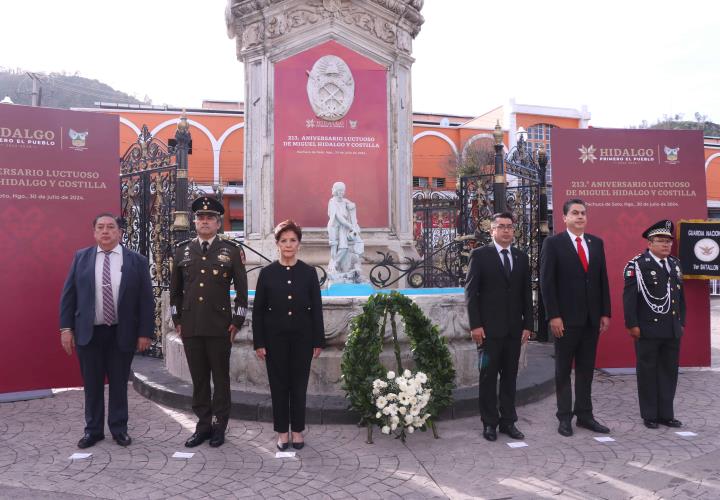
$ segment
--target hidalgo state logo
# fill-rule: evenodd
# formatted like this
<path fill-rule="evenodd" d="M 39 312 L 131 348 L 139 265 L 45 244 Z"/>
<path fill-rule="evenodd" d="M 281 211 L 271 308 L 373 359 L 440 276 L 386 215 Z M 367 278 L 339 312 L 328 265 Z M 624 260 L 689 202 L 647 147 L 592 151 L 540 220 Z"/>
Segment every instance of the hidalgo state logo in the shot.
<path fill-rule="evenodd" d="M 667 146 L 664 146 L 664 150 L 666 157 L 667 161 L 672 162 L 676 162 L 678 159 L 678 152 L 680 148 L 679 147 L 671 148 Z"/>
<path fill-rule="evenodd" d="M 86 139 L 89 132 L 88 131 L 80 132 L 73 130 L 71 127 L 68 132 L 72 144 L 71 149 L 75 149 L 81 151 L 86 149 Z"/>
<path fill-rule="evenodd" d="M 316 116 L 326 121 L 337 121 L 344 117 L 351 107 L 354 97 L 354 79 L 349 67 L 340 57 L 333 55 L 326 55 L 317 60 L 308 74 L 307 91 L 309 101 Z"/>

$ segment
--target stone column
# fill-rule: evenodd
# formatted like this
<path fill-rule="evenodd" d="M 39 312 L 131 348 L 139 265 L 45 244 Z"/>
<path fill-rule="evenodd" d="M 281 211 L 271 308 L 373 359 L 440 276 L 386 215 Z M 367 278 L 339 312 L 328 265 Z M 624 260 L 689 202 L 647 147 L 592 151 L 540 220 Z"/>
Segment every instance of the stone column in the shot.
<path fill-rule="evenodd" d="M 368 269 L 376 258 L 376 250 L 389 251 L 399 259 L 408 256 L 417 256 L 414 246 L 412 228 L 412 109 L 411 90 L 412 42 L 424 21 L 420 13 L 424 0 L 228 0 L 226 15 L 228 35 L 236 40 L 238 60 L 245 64 L 245 154 L 244 163 L 246 243 L 259 252 L 271 258 L 275 257 L 275 247 L 272 231 L 274 224 L 274 150 L 276 139 L 274 135 L 274 63 L 329 41 L 334 41 L 387 68 L 387 118 L 388 128 L 387 189 L 389 218 L 385 227 L 362 229 L 366 246 L 364 269 Z M 319 223 L 316 227 L 305 227 L 302 258 L 310 263 L 324 265 L 328 262 L 327 232 Z M 330 197 L 330 187 L 334 181 L 345 181 L 328 172 L 326 202 Z M 353 187 L 348 185 L 348 197 L 354 200 Z M 250 251 L 247 255 L 250 264 L 257 260 Z M 363 205 L 358 205 L 361 226 Z"/>

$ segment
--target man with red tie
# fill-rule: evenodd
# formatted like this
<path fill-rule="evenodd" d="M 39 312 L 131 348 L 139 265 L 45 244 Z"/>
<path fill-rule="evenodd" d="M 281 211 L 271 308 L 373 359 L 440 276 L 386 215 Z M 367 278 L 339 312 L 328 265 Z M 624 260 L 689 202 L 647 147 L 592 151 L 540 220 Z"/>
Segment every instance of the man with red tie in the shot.
<path fill-rule="evenodd" d="M 609 327 L 611 311 L 609 289 L 603 241 L 597 237 L 584 232 L 587 222 L 586 203 L 579 199 L 570 199 L 563 204 L 563 219 L 567 230 L 546 239 L 541 252 L 540 285 L 550 329 L 555 337 L 555 373 L 557 404 L 558 432 L 564 436 L 571 436 L 573 432 L 571 423 L 573 415 L 577 416 L 577 425 L 599 433 L 608 433 L 609 429 L 594 419 L 591 398 L 591 389 L 599 334 Z M 570 376 L 574 361 L 575 367 L 575 403 L 573 408 L 571 382 Z"/>

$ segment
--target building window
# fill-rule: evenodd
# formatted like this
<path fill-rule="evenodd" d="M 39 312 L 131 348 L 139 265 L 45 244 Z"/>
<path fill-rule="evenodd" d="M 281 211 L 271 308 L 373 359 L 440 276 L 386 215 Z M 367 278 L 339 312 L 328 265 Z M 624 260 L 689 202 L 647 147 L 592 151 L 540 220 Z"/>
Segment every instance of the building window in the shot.
<path fill-rule="evenodd" d="M 231 220 L 231 230 L 234 231 L 244 231 L 244 221 L 242 220 Z"/>
<path fill-rule="evenodd" d="M 444 188 L 446 179 L 444 178 L 433 178 L 432 181 L 432 187 L 435 188 Z"/>
<path fill-rule="evenodd" d="M 428 188 L 430 184 L 430 179 L 427 177 L 413 177 L 413 187 L 424 188 Z"/>
<path fill-rule="evenodd" d="M 556 127 L 554 125 L 541 123 L 532 126 L 527 129 L 528 137 L 527 141 L 528 145 L 528 151 L 533 155 L 534 159 L 541 144 L 544 145 L 546 152 L 548 161 L 546 171 L 546 180 L 548 184 L 551 184 L 551 160 L 552 156 L 551 141 L 551 130 Z M 548 198 L 551 196 L 548 193 Z"/>

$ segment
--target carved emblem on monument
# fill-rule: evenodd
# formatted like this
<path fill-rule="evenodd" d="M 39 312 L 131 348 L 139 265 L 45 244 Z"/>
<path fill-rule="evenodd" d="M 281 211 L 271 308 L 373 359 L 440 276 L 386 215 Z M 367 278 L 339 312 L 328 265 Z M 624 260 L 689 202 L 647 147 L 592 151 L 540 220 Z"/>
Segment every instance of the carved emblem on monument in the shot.
<path fill-rule="evenodd" d="M 326 55 L 317 60 L 308 74 L 307 92 L 309 101 L 316 116 L 322 119 L 330 121 L 336 121 L 344 117 L 351 107 L 354 97 L 354 79 L 349 67 L 340 57 L 333 55 Z"/>

